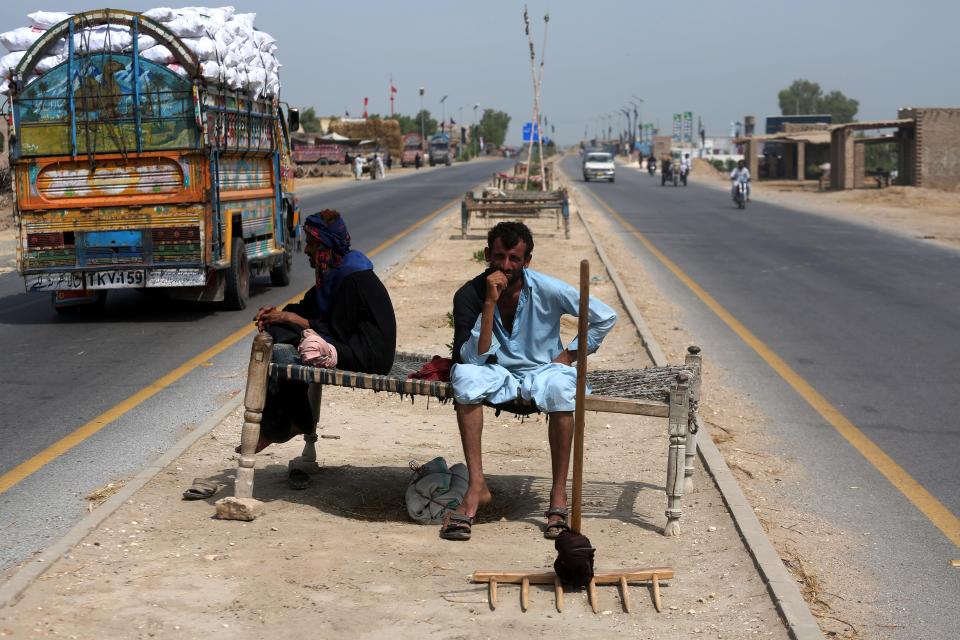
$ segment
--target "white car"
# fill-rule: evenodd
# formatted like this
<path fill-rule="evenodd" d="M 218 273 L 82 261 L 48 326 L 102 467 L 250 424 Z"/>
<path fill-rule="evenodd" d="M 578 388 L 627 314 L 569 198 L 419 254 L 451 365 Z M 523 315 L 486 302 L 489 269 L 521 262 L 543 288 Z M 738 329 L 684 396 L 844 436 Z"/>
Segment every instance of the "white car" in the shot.
<path fill-rule="evenodd" d="M 604 152 L 589 152 L 584 156 L 583 165 L 583 175 L 584 181 L 588 182 L 592 179 L 605 179 L 614 182 L 615 178 L 615 164 L 612 154 Z"/>

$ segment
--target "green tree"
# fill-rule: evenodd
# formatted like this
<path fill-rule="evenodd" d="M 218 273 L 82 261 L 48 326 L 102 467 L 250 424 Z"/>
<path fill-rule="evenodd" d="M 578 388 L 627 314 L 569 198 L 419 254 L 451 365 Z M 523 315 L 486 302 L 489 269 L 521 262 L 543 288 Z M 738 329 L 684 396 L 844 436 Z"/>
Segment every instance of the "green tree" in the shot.
<path fill-rule="evenodd" d="M 819 84 L 805 79 L 797 79 L 787 88 L 782 90 L 777 94 L 782 115 L 831 114 L 833 123 L 847 123 L 853 120 L 857 112 L 859 104 L 857 100 L 845 96 L 842 92 L 835 90 L 825 95 Z"/>
<path fill-rule="evenodd" d="M 821 98 L 819 109 L 823 113 L 828 113 L 832 115 L 832 120 L 834 124 L 845 123 L 852 122 L 858 110 L 859 104 L 857 100 L 846 97 L 841 91 L 832 91 Z"/>
<path fill-rule="evenodd" d="M 300 115 L 300 123 L 304 132 L 311 133 L 318 133 L 322 132 L 322 129 L 320 121 L 316 114 L 315 108 L 311 106 L 303 110 Z"/>
<path fill-rule="evenodd" d="M 504 143 L 511 118 L 507 113 L 497 110 L 488 108 L 485 109 L 478 125 L 478 135 L 483 138 L 485 143 L 492 143 L 499 147 Z"/>

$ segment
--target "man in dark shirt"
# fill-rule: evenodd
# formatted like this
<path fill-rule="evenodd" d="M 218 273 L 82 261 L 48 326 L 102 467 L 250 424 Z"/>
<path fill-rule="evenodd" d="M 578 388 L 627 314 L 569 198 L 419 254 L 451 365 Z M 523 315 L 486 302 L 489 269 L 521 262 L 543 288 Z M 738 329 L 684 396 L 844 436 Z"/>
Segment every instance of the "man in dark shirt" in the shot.
<path fill-rule="evenodd" d="M 282 311 L 274 307 L 261 308 L 254 319 L 259 330 L 268 330 L 276 340 L 297 344 L 302 330 L 311 329 L 336 351 L 336 368 L 367 373 L 386 374 L 392 367 L 396 344 L 396 319 L 388 292 L 373 270 L 373 264 L 364 254 L 350 249 L 350 236 L 338 211 L 326 210 L 308 217 L 304 223 L 306 241 L 305 252 L 316 273 L 316 282 L 300 302 L 287 305 Z M 287 381 L 269 390 L 263 417 L 259 450 L 273 442 L 283 442 L 310 429 L 313 418 L 307 398 L 305 383 Z"/>

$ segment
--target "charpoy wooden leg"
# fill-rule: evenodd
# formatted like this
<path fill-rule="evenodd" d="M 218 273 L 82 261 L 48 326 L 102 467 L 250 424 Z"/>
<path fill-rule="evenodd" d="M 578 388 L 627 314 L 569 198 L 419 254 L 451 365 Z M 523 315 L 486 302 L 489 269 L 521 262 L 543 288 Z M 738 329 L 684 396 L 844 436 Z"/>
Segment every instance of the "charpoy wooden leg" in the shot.
<path fill-rule="evenodd" d="M 622 606 L 625 613 L 631 613 L 631 604 L 629 595 L 627 578 L 622 575 L 619 578 L 619 590 L 620 590 Z"/>
<path fill-rule="evenodd" d="M 303 434 L 304 446 L 301 455 L 288 462 L 288 473 L 295 469 L 303 471 L 309 474 L 315 474 L 319 472 L 319 466 L 317 462 L 316 445 L 318 438 L 317 432 L 322 404 L 322 383 L 311 383 L 308 387 L 307 393 L 312 415 L 312 421 L 306 433 Z"/>
<path fill-rule="evenodd" d="M 651 578 L 651 585 L 653 600 L 654 605 L 657 612 L 661 612 L 662 606 L 660 591 L 659 579 L 657 574 L 654 574 Z"/>
<path fill-rule="evenodd" d="M 699 427 L 698 406 L 699 408 L 702 375 L 701 370 L 702 361 L 701 350 L 698 346 L 689 346 L 684 363 L 696 369 L 697 373 L 690 386 L 690 409 L 685 446 L 684 492 L 689 493 L 694 489 L 693 478 L 696 459 L 696 440 Z"/>
<path fill-rule="evenodd" d="M 559 577 L 554 576 L 555 602 L 556 608 L 558 612 L 562 612 L 564 605 L 564 593 L 562 583 Z"/>
<path fill-rule="evenodd" d="M 667 507 L 666 512 L 667 522 L 663 532 L 665 536 L 674 536 L 680 533 L 679 519 L 682 513 L 681 503 L 683 494 L 686 432 L 689 413 L 689 375 L 682 373 L 677 376 L 677 382 L 670 391 L 668 424 L 669 444 L 666 488 L 667 498 Z"/>
<path fill-rule="evenodd" d="M 491 610 L 495 610 L 498 604 L 497 597 L 497 582 L 495 579 L 491 579 L 488 584 L 489 603 Z"/>
<path fill-rule="evenodd" d="M 266 399 L 269 365 L 271 359 L 273 343 L 272 337 L 266 333 L 259 333 L 253 341 L 248 369 L 248 375 L 244 401 L 245 410 L 241 438 L 241 452 L 234 489 L 234 496 L 240 498 L 252 498 L 254 479 L 255 453 L 259 440 L 262 414 Z"/>
<path fill-rule="evenodd" d="M 525 577 L 521 579 L 521 607 L 522 611 L 526 612 L 529 608 L 529 587 L 530 583 L 529 578 Z"/>

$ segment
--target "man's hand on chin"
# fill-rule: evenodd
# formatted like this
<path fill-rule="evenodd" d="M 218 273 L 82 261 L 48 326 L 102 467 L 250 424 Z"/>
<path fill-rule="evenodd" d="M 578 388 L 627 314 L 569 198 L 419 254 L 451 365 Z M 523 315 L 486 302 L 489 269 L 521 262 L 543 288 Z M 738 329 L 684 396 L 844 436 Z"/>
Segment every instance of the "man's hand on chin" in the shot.
<path fill-rule="evenodd" d="M 569 366 L 573 366 L 575 359 L 575 354 L 571 353 L 571 351 L 564 349 L 550 362 L 554 363 L 558 363 L 563 364 Z"/>

